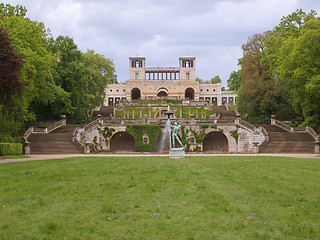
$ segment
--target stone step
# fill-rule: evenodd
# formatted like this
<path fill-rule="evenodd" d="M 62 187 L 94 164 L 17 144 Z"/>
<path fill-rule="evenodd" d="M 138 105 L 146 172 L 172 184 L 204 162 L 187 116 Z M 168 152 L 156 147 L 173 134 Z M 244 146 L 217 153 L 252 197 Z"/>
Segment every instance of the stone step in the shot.
<path fill-rule="evenodd" d="M 258 125 L 265 128 L 269 135 L 269 142 L 259 151 L 262 153 L 314 153 L 314 139 L 309 133 L 305 132 L 289 132 L 277 126 L 273 125 Z"/>
<path fill-rule="evenodd" d="M 79 126 L 76 125 L 66 125 L 68 126 L 63 126 L 47 134 L 32 134 L 27 138 L 30 143 L 31 154 L 58 154 L 79 153 L 83 153 L 83 148 L 76 143 L 72 141 L 73 135 L 74 130 Z"/>

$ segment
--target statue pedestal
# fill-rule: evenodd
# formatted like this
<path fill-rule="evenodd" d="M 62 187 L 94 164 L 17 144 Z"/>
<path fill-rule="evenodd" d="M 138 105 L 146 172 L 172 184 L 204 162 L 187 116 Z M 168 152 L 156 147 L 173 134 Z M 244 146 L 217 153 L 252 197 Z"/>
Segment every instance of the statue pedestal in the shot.
<path fill-rule="evenodd" d="M 185 158 L 185 153 L 184 148 L 173 148 L 169 150 L 169 158 Z"/>

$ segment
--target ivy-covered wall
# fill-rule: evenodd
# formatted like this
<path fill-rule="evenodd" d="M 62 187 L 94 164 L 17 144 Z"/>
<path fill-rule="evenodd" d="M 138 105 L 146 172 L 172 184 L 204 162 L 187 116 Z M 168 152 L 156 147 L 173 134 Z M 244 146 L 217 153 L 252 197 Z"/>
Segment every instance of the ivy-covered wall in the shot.
<path fill-rule="evenodd" d="M 136 151 L 139 152 L 156 152 L 156 144 L 157 138 L 161 132 L 161 127 L 158 125 L 132 125 L 130 126 L 126 126 L 126 131 L 131 133 L 133 136 L 135 140 L 136 146 Z M 143 143 L 143 137 L 146 133 L 147 134 L 150 141 L 146 144 Z"/>

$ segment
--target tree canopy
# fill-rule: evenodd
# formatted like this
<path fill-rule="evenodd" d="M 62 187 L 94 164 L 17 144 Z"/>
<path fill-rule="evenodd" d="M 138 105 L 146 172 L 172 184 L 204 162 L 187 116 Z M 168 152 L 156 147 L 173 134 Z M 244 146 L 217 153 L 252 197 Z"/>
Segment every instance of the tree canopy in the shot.
<path fill-rule="evenodd" d="M 242 46 L 243 56 L 240 61 L 241 69 L 241 81 L 239 93 L 238 110 L 243 116 L 255 118 L 260 117 L 269 117 L 270 114 L 276 114 L 281 120 L 303 119 L 303 125 L 310 125 L 317 130 L 320 131 L 320 103 L 319 99 L 320 81 L 320 44 L 320 18 L 316 18 L 316 11 L 306 13 L 300 9 L 289 15 L 282 18 L 281 22 L 271 31 L 261 34 L 256 34 L 249 38 L 248 42 Z"/>
<path fill-rule="evenodd" d="M 0 17 L 1 37 L 3 46 L 9 46 L 7 39 L 10 39 L 11 52 L 10 47 L 1 49 L 2 63 L 13 64 L 13 59 L 20 61 L 19 65 L 12 67 L 12 73 L 5 74 L 6 67 L 3 65 L 0 70 L 2 75 L 0 91 L 4 99 L 10 99 L 10 108 L 8 102 L 0 102 L 3 116 L 7 116 L 14 125 L 23 132 L 23 123 L 33 121 L 47 121 L 60 119 L 61 115 L 65 115 L 77 122 L 87 119 L 92 109 L 101 105 L 105 96 L 104 90 L 107 83 L 116 82 L 115 68 L 112 60 L 94 52 L 93 50 L 89 50 L 85 53 L 79 50 L 73 39 L 67 36 L 58 36 L 55 40 L 51 35 L 42 22 L 33 21 L 26 17 L 26 8 L 18 5 L 15 7 L 8 4 L 0 3 Z M 15 58 L 10 58 L 6 51 L 18 54 Z M 6 33 L 9 38 L 4 38 Z M 13 84 L 15 86 L 14 91 L 12 89 Z M 4 81 L 8 84 L 3 85 Z"/>

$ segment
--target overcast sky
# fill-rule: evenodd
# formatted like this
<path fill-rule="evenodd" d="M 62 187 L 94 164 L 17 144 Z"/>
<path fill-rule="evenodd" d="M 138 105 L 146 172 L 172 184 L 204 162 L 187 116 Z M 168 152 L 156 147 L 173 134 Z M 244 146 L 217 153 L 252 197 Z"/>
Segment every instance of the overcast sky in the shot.
<path fill-rule="evenodd" d="M 196 75 L 204 80 L 208 80 L 217 75 L 221 76 L 222 82 L 225 86 L 231 72 L 239 69 L 238 60 L 242 55 L 241 47 L 251 35 L 269 30 L 279 24 L 281 18 L 301 8 L 305 11 L 315 10 L 320 14 L 320 0 L 314 0 L 27 0 L 10 0 L 5 2 L 14 6 L 18 4 L 26 7 L 28 11 L 27 16 L 32 20 L 43 22 L 55 38 L 60 35 L 72 37 L 80 50 L 84 51 L 91 49 L 114 61 L 119 82 L 125 82 L 128 78 L 128 57 L 133 56 L 146 56 L 146 67 L 178 67 L 178 60 L 180 56 L 196 56 Z"/>

